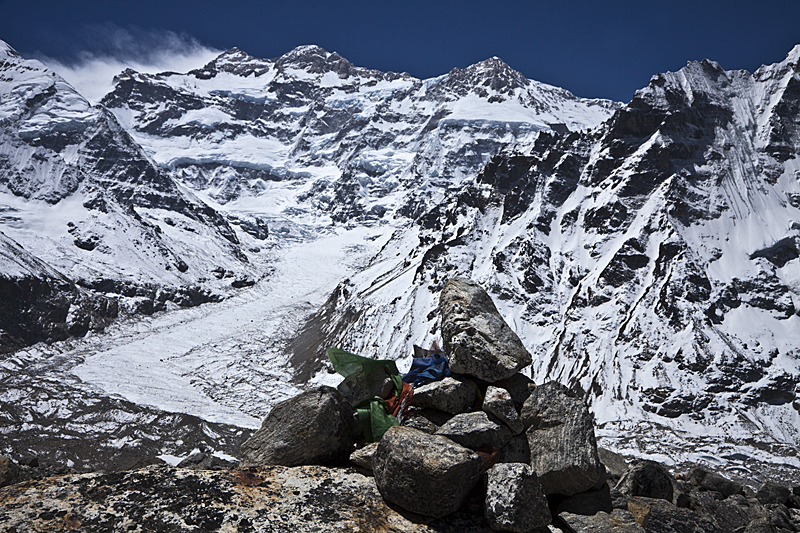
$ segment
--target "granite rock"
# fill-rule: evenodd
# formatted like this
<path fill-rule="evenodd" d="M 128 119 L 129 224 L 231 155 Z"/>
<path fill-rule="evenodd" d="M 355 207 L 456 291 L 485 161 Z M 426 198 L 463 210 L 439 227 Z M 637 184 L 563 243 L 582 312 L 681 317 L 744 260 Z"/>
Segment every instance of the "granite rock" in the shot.
<path fill-rule="evenodd" d="M 397 426 L 389 429 L 379 443 L 372 462 L 375 482 L 384 499 L 414 513 L 441 518 L 457 510 L 477 483 L 484 471 L 484 463 L 479 455 L 443 436 L 431 435 L 409 427 Z"/>
<path fill-rule="evenodd" d="M 517 335 L 501 317 L 488 293 L 475 282 L 464 278 L 456 277 L 449 280 L 442 291 L 439 304 L 442 317 L 441 329 L 445 354 L 448 358 L 451 370 L 456 373 L 467 374 L 490 383 L 511 377 L 521 369 L 530 364 L 533 359 Z"/>

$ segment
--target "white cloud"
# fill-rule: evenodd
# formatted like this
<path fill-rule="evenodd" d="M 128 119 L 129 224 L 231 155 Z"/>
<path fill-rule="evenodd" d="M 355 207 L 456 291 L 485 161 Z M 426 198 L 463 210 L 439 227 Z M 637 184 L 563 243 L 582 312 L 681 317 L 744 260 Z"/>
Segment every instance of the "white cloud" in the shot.
<path fill-rule="evenodd" d="M 86 29 L 86 43 L 91 49 L 79 53 L 76 59 L 68 61 L 42 56 L 37 58 L 60 75 L 94 105 L 113 89 L 113 77 L 128 67 L 140 72 L 153 73 L 168 71 L 184 72 L 201 67 L 222 52 L 203 45 L 193 37 L 166 30 L 158 30 L 124 29 L 109 23 L 91 26 Z"/>

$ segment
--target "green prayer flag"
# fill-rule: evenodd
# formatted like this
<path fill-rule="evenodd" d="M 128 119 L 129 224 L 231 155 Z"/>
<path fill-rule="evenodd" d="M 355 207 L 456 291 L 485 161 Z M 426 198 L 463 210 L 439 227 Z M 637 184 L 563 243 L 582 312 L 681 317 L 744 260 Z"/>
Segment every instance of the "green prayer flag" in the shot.
<path fill-rule="evenodd" d="M 345 378 L 360 371 L 365 380 L 384 374 L 376 371 L 381 369 L 390 376 L 394 385 L 396 395 L 402 391 L 402 379 L 394 361 L 390 360 L 379 360 L 371 359 L 336 348 L 328 348 L 326 353 L 332 364 L 335 371 Z M 384 399 L 377 396 L 363 401 L 357 405 L 356 409 L 367 443 L 377 442 L 390 427 L 399 425 L 397 419 L 388 412 L 388 407 Z"/>

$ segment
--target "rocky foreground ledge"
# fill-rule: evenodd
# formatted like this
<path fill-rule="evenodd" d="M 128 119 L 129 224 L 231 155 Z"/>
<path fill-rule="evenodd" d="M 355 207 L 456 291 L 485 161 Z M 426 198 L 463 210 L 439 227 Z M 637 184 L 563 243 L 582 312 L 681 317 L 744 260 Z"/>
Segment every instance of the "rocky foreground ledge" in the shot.
<path fill-rule="evenodd" d="M 107 474 L 93 473 L 55 477 L 19 483 L 0 489 L 0 533 L 76 530 L 89 533 L 132 532 L 190 532 L 213 531 L 250 532 L 467 532 L 489 532 L 480 517 L 459 512 L 442 519 L 432 519 L 389 507 L 378 491 L 373 478 L 363 474 L 354 468 L 331 468 L 316 466 L 289 467 L 271 466 L 225 471 L 196 471 L 159 465 L 131 471 Z"/>

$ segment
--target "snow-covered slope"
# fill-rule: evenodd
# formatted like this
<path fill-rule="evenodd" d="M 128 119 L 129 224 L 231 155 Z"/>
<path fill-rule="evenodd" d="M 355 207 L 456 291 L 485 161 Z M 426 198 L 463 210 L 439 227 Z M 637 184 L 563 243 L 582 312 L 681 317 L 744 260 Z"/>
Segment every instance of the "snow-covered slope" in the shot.
<path fill-rule="evenodd" d="M 444 191 L 478 172 L 488 159 L 509 144 L 529 142 L 539 130 L 587 128 L 606 120 L 618 105 L 609 101 L 580 99 L 564 90 L 529 80 L 496 57 L 430 80 L 356 67 L 340 56 L 315 46 L 302 46 L 274 60 L 255 59 L 234 47 L 200 69 L 186 73 L 140 74 L 129 69 L 115 78 L 115 88 L 102 101 L 155 160 L 187 185 L 234 210 L 246 207 L 276 215 L 288 212 L 296 217 L 303 212 L 335 221 L 388 219 L 393 215 L 414 215 L 440 200 Z"/>
<path fill-rule="evenodd" d="M 119 125 L 114 115 L 102 107 L 93 107 L 64 80 L 39 62 L 23 59 L 5 43 L 0 42 L 0 210 L 3 232 L 33 254 L 82 286 L 133 298 L 134 308 L 141 297 L 163 308 L 165 300 L 188 303 L 213 299 L 212 292 L 222 292 L 232 279 L 216 281 L 215 272 L 232 273 L 240 278 L 254 276 L 235 231 L 220 214 L 185 191 L 163 170 L 154 163 Z"/>
<path fill-rule="evenodd" d="M 555 379 L 584 391 L 608 445 L 636 454 L 664 454 L 676 460 L 737 452 L 753 457 L 792 456 L 787 461 L 800 466 L 793 452 L 800 443 L 800 417 L 796 391 L 800 370 L 800 75 L 800 45 L 782 62 L 754 72 L 726 71 L 710 60 L 689 64 L 678 72 L 657 75 L 606 123 L 590 131 L 565 134 L 541 133 L 531 146 L 498 154 L 479 175 L 392 238 L 368 268 L 336 289 L 335 312 L 324 311 L 323 343 L 338 343 L 365 354 L 407 358 L 409 342 L 430 342 L 438 333 L 437 296 L 445 280 L 455 274 L 470 276 L 490 289 L 500 309 L 534 355 L 532 374 L 536 382 Z"/>

